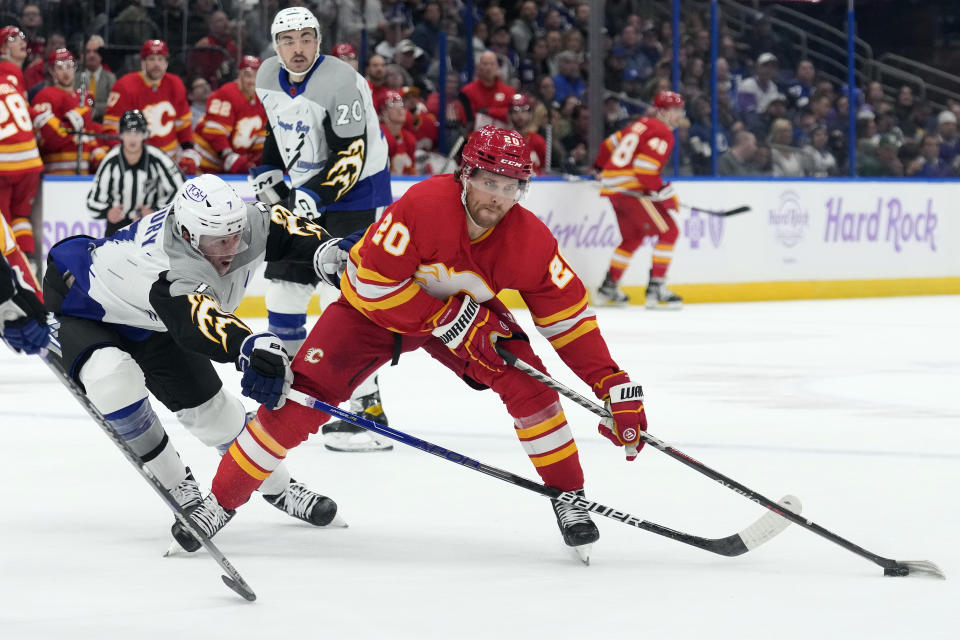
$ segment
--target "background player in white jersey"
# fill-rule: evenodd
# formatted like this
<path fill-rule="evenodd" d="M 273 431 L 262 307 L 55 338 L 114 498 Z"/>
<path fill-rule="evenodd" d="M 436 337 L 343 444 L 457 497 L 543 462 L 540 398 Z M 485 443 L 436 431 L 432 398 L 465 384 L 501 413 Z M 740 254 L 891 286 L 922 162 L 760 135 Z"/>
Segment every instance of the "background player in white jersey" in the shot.
<path fill-rule="evenodd" d="M 292 7 L 278 11 L 270 30 L 277 56 L 265 60 L 257 73 L 256 89 L 269 119 L 263 153 L 263 165 L 251 171 L 251 183 L 258 199 L 269 204 L 287 202 L 291 210 L 321 224 L 335 236 L 346 236 L 373 223 L 379 210 L 391 202 L 387 145 L 382 135 L 367 81 L 350 66 L 334 56 L 320 56 L 320 26 L 314 14 L 302 7 Z M 270 330 L 284 340 L 289 353 L 295 353 L 306 337 L 306 309 L 318 281 L 312 270 L 290 262 L 269 262 L 265 274 L 269 281 L 266 297 Z M 347 423 L 339 422 L 324 427 L 327 448 L 346 451 L 383 450 L 393 448 L 387 440 Z M 355 390 L 350 408 L 386 425 L 374 371 L 370 371 L 367 381 Z M 284 183 L 283 174 L 288 174 L 293 190 Z"/>
<path fill-rule="evenodd" d="M 80 384 L 86 395 L 185 509 L 195 506 L 201 497 L 195 480 L 177 453 L 150 404 L 147 391 L 177 415 L 178 420 L 201 441 L 223 453 L 246 426 L 245 411 L 239 399 L 225 392 L 211 361 L 234 362 L 243 373 L 243 394 L 272 407 L 281 407 L 292 376 L 282 342 L 272 333 L 255 333 L 233 314 L 254 271 L 267 259 L 299 259 L 312 266 L 330 237 L 324 230 L 278 206 L 271 212 L 261 203 L 245 204 L 236 191 L 217 176 L 203 175 L 184 182 L 171 204 L 106 238 L 71 237 L 51 248 L 44 283 L 44 301 L 60 322 L 57 335 L 62 351 L 54 360 Z M 276 482 L 272 477 L 260 487 L 261 494 L 276 507 L 317 527 L 333 523 L 337 504 L 294 481 L 286 471 Z"/>

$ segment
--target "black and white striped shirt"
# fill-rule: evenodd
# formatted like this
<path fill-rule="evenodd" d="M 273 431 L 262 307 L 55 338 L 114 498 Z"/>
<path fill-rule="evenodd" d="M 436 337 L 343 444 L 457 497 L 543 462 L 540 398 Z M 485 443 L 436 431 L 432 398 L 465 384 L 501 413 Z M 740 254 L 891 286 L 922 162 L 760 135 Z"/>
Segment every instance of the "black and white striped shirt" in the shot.
<path fill-rule="evenodd" d="M 184 180 L 183 175 L 174 161 L 165 153 L 156 147 L 145 145 L 139 162 L 134 165 L 128 164 L 122 153 L 122 145 L 117 145 L 107 153 L 97 170 L 93 185 L 87 197 L 87 206 L 94 218 L 103 219 L 112 207 L 121 206 L 127 219 L 116 224 L 108 223 L 107 235 L 139 218 L 141 204 L 155 211 L 171 201 Z"/>

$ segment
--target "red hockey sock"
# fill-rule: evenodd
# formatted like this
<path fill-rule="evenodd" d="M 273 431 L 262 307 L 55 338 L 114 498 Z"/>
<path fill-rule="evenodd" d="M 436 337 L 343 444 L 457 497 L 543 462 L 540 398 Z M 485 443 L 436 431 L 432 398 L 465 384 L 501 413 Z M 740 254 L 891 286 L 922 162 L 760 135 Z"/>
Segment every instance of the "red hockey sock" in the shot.
<path fill-rule="evenodd" d="M 576 446 L 573 436 L 559 402 L 553 402 L 546 408 L 532 415 L 515 419 L 515 430 L 525 450 L 545 484 L 566 491 L 582 488 L 584 480 Z"/>

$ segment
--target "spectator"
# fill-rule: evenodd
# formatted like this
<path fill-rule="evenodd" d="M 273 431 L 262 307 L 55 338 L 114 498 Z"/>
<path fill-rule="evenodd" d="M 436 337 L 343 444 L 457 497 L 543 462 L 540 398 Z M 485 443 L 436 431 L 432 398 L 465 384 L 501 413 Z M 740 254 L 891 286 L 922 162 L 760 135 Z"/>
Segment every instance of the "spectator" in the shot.
<path fill-rule="evenodd" d="M 39 6 L 32 4 L 25 4 L 21 10 L 19 21 L 21 30 L 25 35 L 27 46 L 27 52 L 26 65 L 38 59 L 42 67 L 47 56 L 55 50 L 47 48 L 44 26 L 43 16 Z"/>
<path fill-rule="evenodd" d="M 735 134 L 733 146 L 718 158 L 718 175 L 725 176 L 745 176 L 754 174 L 754 168 L 752 162 L 756 154 L 757 148 L 756 138 L 754 134 L 744 129 Z"/>
<path fill-rule="evenodd" d="M 459 91 L 459 74 L 455 71 L 448 71 L 445 84 L 445 123 L 447 139 L 444 148 L 450 149 L 458 138 L 464 135 L 466 131 L 467 121 L 466 110 L 462 102 L 458 99 Z M 427 109 L 439 120 L 439 92 L 429 94 L 426 103 Z"/>
<path fill-rule="evenodd" d="M 82 60 L 83 70 L 80 74 L 76 74 L 75 81 L 76 87 L 85 86 L 91 95 L 94 101 L 92 116 L 95 121 L 102 122 L 106 107 L 108 97 L 117 79 L 115 74 L 104 66 L 100 51 L 104 44 L 103 38 L 97 35 L 90 37 L 85 46 L 84 53 Z"/>
<path fill-rule="evenodd" d="M 390 90 L 385 94 L 380 113 L 381 130 L 388 144 L 389 164 L 391 175 L 412 175 L 416 174 L 415 160 L 417 143 L 414 135 L 403 127 L 407 114 L 403 99 L 400 93 Z"/>
<path fill-rule="evenodd" d="M 711 120 L 711 106 L 708 96 L 699 96 L 693 100 L 690 106 L 690 120 L 691 124 L 688 135 L 689 139 L 690 159 L 693 173 L 699 175 L 706 175 L 710 173 L 712 152 L 710 137 L 712 129 Z M 729 132 L 720 123 L 716 136 L 718 159 L 730 149 L 729 138 Z"/>
<path fill-rule="evenodd" d="M 218 10 L 211 13 L 207 20 L 208 34 L 195 43 L 196 49 L 189 55 L 187 65 L 191 73 L 199 74 L 205 78 L 213 88 L 219 87 L 221 83 L 231 75 L 232 64 L 238 57 L 237 45 L 231 37 L 231 23 L 225 11 Z"/>
<path fill-rule="evenodd" d="M 511 99 L 515 92 L 512 87 L 500 81 L 496 54 L 491 51 L 485 51 L 480 56 L 476 69 L 477 79 L 465 85 L 461 92 L 461 100 L 467 110 L 468 121 L 473 121 L 475 130 L 488 124 L 492 124 L 499 127 L 506 127 L 507 111 Z"/>
<path fill-rule="evenodd" d="M 955 175 L 950 164 L 944 161 L 938 136 L 933 134 L 928 134 L 923 136 L 920 149 L 920 155 L 922 159 L 922 165 L 914 175 L 917 177 L 932 178 L 940 178 L 949 177 Z"/>
<path fill-rule="evenodd" d="M 644 52 L 641 46 L 636 29 L 628 24 L 621 31 L 618 44 L 614 46 L 611 52 L 624 57 L 626 61 L 626 69 L 636 69 L 642 79 L 647 79 L 653 74 L 653 64 Z"/>
<path fill-rule="evenodd" d="M 756 75 L 742 81 L 739 86 L 737 98 L 738 110 L 742 113 L 756 113 L 763 114 L 770 102 L 780 94 L 776 81 L 778 70 L 778 59 L 773 53 L 761 53 L 757 60 Z"/>
<path fill-rule="evenodd" d="M 792 146 L 793 138 L 793 127 L 788 119 L 780 118 L 772 122 L 768 143 L 770 145 L 773 170 L 773 175 L 777 177 L 802 177 L 806 175 L 805 156 L 798 148 Z"/>
<path fill-rule="evenodd" d="M 355 71 L 358 70 L 358 62 L 356 49 L 348 43 L 341 43 L 334 46 L 331 52 L 331 54 L 350 65 Z"/>
<path fill-rule="evenodd" d="M 877 81 L 871 81 L 868 85 L 866 93 L 866 103 L 872 106 L 876 110 L 880 104 L 886 101 L 886 98 L 882 84 Z"/>
<path fill-rule="evenodd" d="M 585 175 L 592 171 L 592 158 L 589 158 L 588 148 L 589 128 L 589 110 L 586 105 L 578 104 L 572 110 L 572 129 L 561 141 L 565 154 L 562 167 L 564 172 L 575 175 Z"/>
<path fill-rule="evenodd" d="M 25 84 L 28 88 L 28 97 L 31 101 L 40 90 L 52 84 L 51 68 L 47 62 L 51 54 L 58 49 L 66 48 L 66 38 L 61 34 L 52 32 L 46 40 L 47 51 L 44 58 L 39 58 L 25 68 L 23 73 Z"/>
<path fill-rule="evenodd" d="M 498 27 L 491 33 L 489 45 L 489 50 L 496 54 L 500 71 L 501 79 L 506 83 L 512 83 L 518 76 L 518 71 L 520 64 L 519 58 L 516 53 L 510 47 L 510 38 L 508 30 L 503 27 Z"/>
<path fill-rule="evenodd" d="M 208 20 L 210 16 L 217 8 L 218 0 L 187 0 L 189 7 L 187 26 L 186 42 L 191 43 L 195 43 L 204 37 L 208 31 Z"/>
<path fill-rule="evenodd" d="M 167 42 L 174 58 L 178 58 L 182 51 L 184 35 L 183 31 L 187 0 L 155 0 L 156 6 L 147 13 L 159 30 L 160 38 Z M 195 42 L 196 38 L 188 41 Z"/>
<path fill-rule="evenodd" d="M 375 53 L 383 57 L 386 62 L 393 62 L 398 43 L 405 40 L 406 30 L 395 24 L 391 23 L 389 27 L 384 30 L 384 39 L 378 43 L 374 49 Z"/>
<path fill-rule="evenodd" d="M 129 4 L 114 18 L 109 27 L 109 33 L 111 44 L 130 46 L 140 45 L 145 41 L 158 38 L 160 34 L 159 30 L 142 5 L 142 0 L 129 0 Z"/>
<path fill-rule="evenodd" d="M 656 30 L 651 22 L 642 29 L 640 45 L 640 50 L 646 57 L 652 65 L 656 66 L 663 56 L 663 45 L 658 39 Z"/>
<path fill-rule="evenodd" d="M 192 116 L 191 121 L 199 123 L 206 113 L 207 109 L 207 102 L 212 92 L 212 88 L 205 77 L 198 75 L 194 75 L 190 81 L 187 97 L 189 103 Z"/>
<path fill-rule="evenodd" d="M 879 141 L 879 136 L 883 134 L 891 134 L 897 139 L 898 146 L 902 145 L 905 141 L 903 133 L 897 125 L 893 111 L 893 105 L 888 102 L 881 102 L 876 106 L 875 115 L 876 130 L 877 132 L 876 141 Z"/>
<path fill-rule="evenodd" d="M 553 76 L 557 74 L 559 69 L 557 61 L 557 56 L 563 51 L 562 44 L 562 36 L 560 31 L 554 30 L 547 30 L 545 36 L 547 47 L 547 55 L 546 62 L 549 69 L 549 75 Z"/>
<path fill-rule="evenodd" d="M 758 143 L 755 154 L 751 163 L 753 175 L 762 176 L 771 176 L 773 171 L 772 162 L 772 152 L 769 146 L 764 143 Z"/>
<path fill-rule="evenodd" d="M 431 59 L 436 58 L 437 53 L 436 48 L 440 38 L 441 28 L 441 9 L 439 3 L 431 1 L 424 5 L 423 12 L 421 18 L 416 25 L 410 37 L 411 41 L 422 50 L 426 52 Z"/>
<path fill-rule="evenodd" d="M 786 94 L 790 101 L 790 105 L 792 109 L 801 109 L 807 106 L 813 91 L 813 84 L 815 77 L 815 68 L 812 62 L 806 59 L 799 62 L 796 69 L 795 80 L 786 88 Z"/>
<path fill-rule="evenodd" d="M 559 72 L 553 79 L 556 90 L 556 99 L 562 103 L 569 95 L 582 100 L 586 91 L 586 84 L 581 76 L 578 55 L 569 51 L 564 51 L 558 56 Z"/>
<path fill-rule="evenodd" d="M 208 96 L 204 113 L 197 116 L 194 139 L 196 149 L 201 157 L 201 169 L 205 172 L 238 174 L 245 174 L 251 169 L 262 164 L 262 151 L 265 139 L 267 118 L 265 110 L 255 90 L 256 76 L 261 63 L 261 59 L 251 56 L 244 56 L 240 62 L 237 81 L 227 83 Z M 197 81 L 206 82 L 203 78 L 194 78 L 192 87 L 196 87 Z"/>
<path fill-rule="evenodd" d="M 370 86 L 373 102 L 378 114 L 382 103 L 384 95 L 388 88 L 385 86 L 386 76 L 386 62 L 384 57 L 380 55 L 374 55 L 369 58 L 366 70 L 366 78 Z"/>
<path fill-rule="evenodd" d="M 810 137 L 810 143 L 802 149 L 807 158 L 808 174 L 811 177 L 819 177 L 836 176 L 839 172 L 836 158 L 829 149 L 829 135 L 825 126 L 817 126 L 813 131 Z"/>
<path fill-rule="evenodd" d="M 789 61 L 791 50 L 780 35 L 774 30 L 770 18 L 764 14 L 759 14 L 748 38 L 749 52 L 752 57 L 758 57 L 765 51 Z"/>
<path fill-rule="evenodd" d="M 902 85 L 898 91 L 895 108 L 895 113 L 898 125 L 904 132 L 907 137 L 912 137 L 915 132 L 915 128 L 912 122 L 912 117 L 915 104 L 915 99 L 912 88 L 908 85 Z"/>
<path fill-rule="evenodd" d="M 438 138 L 438 122 L 436 118 L 427 108 L 425 103 L 420 98 L 420 92 L 416 87 L 408 86 L 402 88 L 401 94 L 407 114 L 405 122 L 403 126 L 414 135 L 417 149 L 421 149 L 429 151 L 437 148 Z"/>
<path fill-rule="evenodd" d="M 402 40 L 397 46 L 394 56 L 394 63 L 400 66 L 405 71 L 404 82 L 399 86 L 415 85 L 425 93 L 434 90 L 432 82 L 426 77 L 424 65 L 426 58 L 424 51 L 410 40 Z"/>
<path fill-rule="evenodd" d="M 876 149 L 871 151 L 871 147 L 858 148 L 857 165 L 857 174 L 864 177 L 898 177 L 904 175 L 904 167 L 898 156 L 898 148 L 895 138 L 888 134 L 881 137 Z"/>
<path fill-rule="evenodd" d="M 518 73 L 520 82 L 522 87 L 528 88 L 535 84 L 537 78 L 550 75 L 550 67 L 548 63 L 548 50 L 546 38 L 537 36 L 532 40 L 527 51 L 527 57 L 522 60 L 520 66 Z"/>
<path fill-rule="evenodd" d="M 348 2 L 343 0 L 336 2 L 338 9 L 336 19 L 336 32 L 339 36 L 339 41 L 350 43 L 359 50 L 362 43 L 362 36 L 364 31 L 371 33 L 377 30 L 385 30 L 387 22 L 380 2 L 367 1 L 361 2 L 356 0 Z"/>
<path fill-rule="evenodd" d="M 952 165 L 960 153 L 960 137 L 958 137 L 957 117 L 951 110 L 945 110 L 940 112 L 937 118 L 937 133 L 939 137 L 940 149 L 940 158 L 948 165 Z"/>
<path fill-rule="evenodd" d="M 530 99 L 525 94 L 519 93 L 513 96 L 508 117 L 510 127 L 522 135 L 527 142 L 534 173 L 539 174 L 543 173 L 546 159 L 546 144 L 544 138 L 530 127 L 532 116 Z"/>
<path fill-rule="evenodd" d="M 529 0 L 521 4 L 518 16 L 511 24 L 509 31 L 512 41 L 514 49 L 519 52 L 528 52 L 535 36 L 539 33 L 540 29 L 537 23 L 538 6 L 535 2 Z"/>

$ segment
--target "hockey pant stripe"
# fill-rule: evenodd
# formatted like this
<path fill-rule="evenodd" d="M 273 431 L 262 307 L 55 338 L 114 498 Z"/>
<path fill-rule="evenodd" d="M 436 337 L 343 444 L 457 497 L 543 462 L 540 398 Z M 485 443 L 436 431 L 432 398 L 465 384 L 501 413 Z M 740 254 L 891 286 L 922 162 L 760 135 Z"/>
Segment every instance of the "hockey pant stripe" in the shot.
<path fill-rule="evenodd" d="M 256 421 L 251 421 L 243 431 L 228 451 L 230 455 L 247 474 L 261 481 L 267 478 L 270 474 L 283 460 L 287 451 L 262 429 Z"/>
<path fill-rule="evenodd" d="M 551 453 L 540 456 L 530 456 L 532 463 L 539 469 L 556 464 L 565 460 L 578 453 L 575 442 L 570 441 L 567 445 Z"/>
<path fill-rule="evenodd" d="M 560 450 L 564 450 L 570 445 L 574 445 L 573 436 L 559 402 L 553 402 L 544 409 L 533 415 L 515 420 L 515 429 L 525 451 L 536 466 L 544 466 L 568 456 L 546 459 L 539 456 L 548 456 Z"/>

